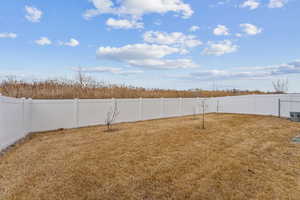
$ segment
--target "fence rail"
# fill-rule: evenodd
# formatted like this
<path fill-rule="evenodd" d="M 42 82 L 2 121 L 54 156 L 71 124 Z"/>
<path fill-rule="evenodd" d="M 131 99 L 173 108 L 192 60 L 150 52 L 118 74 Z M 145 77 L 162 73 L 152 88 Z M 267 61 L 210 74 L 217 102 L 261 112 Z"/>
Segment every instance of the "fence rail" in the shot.
<path fill-rule="evenodd" d="M 288 94 L 286 95 L 252 95 L 203 99 L 204 98 L 174 98 L 170 99 L 166 98 L 146 99 L 141 98 L 137 99 L 94 99 L 90 100 L 86 99 L 62 100 L 47 100 L 17 99 L 8 97 L 0 96 L 0 150 L 3 149 L 17 141 L 31 132 L 37 132 L 53 130 L 64 128 L 75 128 L 93 125 L 100 125 L 105 123 L 106 114 L 116 100 L 120 113 L 115 122 L 131 122 L 145 120 L 198 114 L 202 112 L 201 104 L 202 100 L 206 102 L 206 112 L 233 113 L 247 114 L 270 115 L 277 116 L 279 112 L 282 117 L 289 117 L 289 112 L 294 111 L 300 111 L 300 104 L 292 103 L 300 101 L 300 95 L 296 94 Z"/>

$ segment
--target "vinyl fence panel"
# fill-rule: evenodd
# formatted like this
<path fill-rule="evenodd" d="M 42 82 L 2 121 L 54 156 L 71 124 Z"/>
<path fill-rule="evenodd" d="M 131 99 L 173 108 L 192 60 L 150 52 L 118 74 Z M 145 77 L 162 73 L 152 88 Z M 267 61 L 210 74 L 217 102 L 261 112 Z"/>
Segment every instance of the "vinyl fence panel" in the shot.
<path fill-rule="evenodd" d="M 133 122 L 141 120 L 141 116 L 140 111 L 141 113 L 140 101 L 142 101 L 142 99 L 120 99 L 116 100 L 119 111 L 119 113 L 116 119 L 116 122 Z"/>
<path fill-rule="evenodd" d="M 183 98 L 182 101 L 182 114 L 185 115 L 192 115 L 197 113 L 198 111 L 198 106 L 199 106 L 196 98 Z"/>
<path fill-rule="evenodd" d="M 78 107 L 78 127 L 80 127 L 105 124 L 105 120 L 108 113 L 113 104 L 112 99 L 97 99 L 95 100 L 79 100 Z"/>
<path fill-rule="evenodd" d="M 25 136 L 26 134 L 25 129 L 27 128 L 26 121 L 25 121 L 28 117 L 28 110 L 24 108 L 26 107 L 27 109 L 27 102 L 24 101 L 26 100 L 21 99 L 17 99 L 0 96 L 0 150 L 5 148 L 14 143 Z"/>
<path fill-rule="evenodd" d="M 162 118 L 164 117 L 164 106 L 163 99 L 143 99 L 142 106 L 142 120 L 146 120 Z"/>
<path fill-rule="evenodd" d="M 33 100 L 31 109 L 32 109 L 31 131 L 34 132 L 53 130 L 54 130 L 62 128 L 74 128 L 74 101 L 72 100 Z"/>
<path fill-rule="evenodd" d="M 181 116 L 181 101 L 180 103 L 181 99 L 180 98 L 176 98 L 172 99 L 170 98 L 168 99 L 164 99 L 163 103 L 164 109 L 164 113 L 163 113 L 165 117 L 174 117 Z"/>

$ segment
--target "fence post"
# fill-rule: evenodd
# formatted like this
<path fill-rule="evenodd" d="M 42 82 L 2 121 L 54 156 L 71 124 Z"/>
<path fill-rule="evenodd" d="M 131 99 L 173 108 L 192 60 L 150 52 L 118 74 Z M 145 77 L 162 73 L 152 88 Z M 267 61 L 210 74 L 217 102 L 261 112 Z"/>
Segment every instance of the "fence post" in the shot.
<path fill-rule="evenodd" d="M 183 116 L 183 98 L 180 97 L 179 100 L 179 105 L 180 103 L 179 108 L 180 109 L 179 112 L 180 112 L 179 115 L 182 116 Z"/>
<path fill-rule="evenodd" d="M 256 99 L 256 95 L 253 95 L 254 109 L 254 114 L 258 115 L 256 114 L 258 114 L 257 111 L 258 111 L 257 106 Z"/>
<path fill-rule="evenodd" d="M 143 98 L 139 98 L 139 120 L 142 121 L 143 119 Z"/>
<path fill-rule="evenodd" d="M 79 110 L 78 105 L 79 107 L 78 103 L 79 105 L 79 101 L 77 98 L 73 100 L 74 106 L 74 128 L 78 128 L 79 126 Z"/>
<path fill-rule="evenodd" d="M 25 136 L 27 133 L 25 122 L 26 117 L 25 114 L 25 104 L 26 98 L 22 97 L 24 98 L 21 98 L 22 102 L 22 123 L 23 135 Z"/>
<path fill-rule="evenodd" d="M 117 105 L 117 99 L 113 98 L 112 99 L 111 103 L 112 101 L 112 106 L 113 108 L 116 103 Z"/>
<path fill-rule="evenodd" d="M 198 96 L 196 99 L 196 113 L 197 115 L 200 114 L 200 99 Z"/>
<path fill-rule="evenodd" d="M 33 114 L 32 103 L 33 103 L 32 98 L 28 98 L 27 103 L 28 101 L 28 113 L 29 111 L 28 122 L 27 133 L 33 132 L 32 131 L 32 117 L 33 119 L 32 114 L 33 116 L 32 112 Z"/>
<path fill-rule="evenodd" d="M 160 117 L 163 118 L 164 116 L 164 98 L 160 98 L 161 110 Z"/>
<path fill-rule="evenodd" d="M 289 100 L 288 114 L 288 116 L 290 116 L 290 112 L 293 111 L 293 107 L 292 109 L 293 105 L 293 99 L 291 95 L 292 94 L 288 94 Z"/>
<path fill-rule="evenodd" d="M 279 97 L 278 102 L 278 117 L 281 118 L 281 100 Z"/>

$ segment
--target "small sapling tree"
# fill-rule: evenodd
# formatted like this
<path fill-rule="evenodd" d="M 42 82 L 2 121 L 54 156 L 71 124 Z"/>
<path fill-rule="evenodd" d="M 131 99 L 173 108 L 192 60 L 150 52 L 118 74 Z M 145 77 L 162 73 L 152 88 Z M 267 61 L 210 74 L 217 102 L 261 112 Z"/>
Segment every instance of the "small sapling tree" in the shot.
<path fill-rule="evenodd" d="M 107 113 L 105 123 L 107 127 L 107 131 L 110 132 L 108 131 L 112 131 L 111 127 L 115 121 L 120 112 L 118 108 L 118 105 L 116 101 L 115 100 L 113 105 L 112 105 Z"/>
<path fill-rule="evenodd" d="M 206 128 L 205 123 L 205 117 L 206 111 L 208 107 L 208 105 L 207 105 L 205 100 L 202 100 L 201 104 L 200 104 L 202 112 L 202 129 L 205 129 Z"/>

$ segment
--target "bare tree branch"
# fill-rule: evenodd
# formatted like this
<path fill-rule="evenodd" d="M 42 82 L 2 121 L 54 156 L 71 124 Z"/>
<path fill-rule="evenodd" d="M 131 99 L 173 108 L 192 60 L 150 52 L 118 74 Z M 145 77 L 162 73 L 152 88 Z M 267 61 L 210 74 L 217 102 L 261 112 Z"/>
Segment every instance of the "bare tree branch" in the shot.
<path fill-rule="evenodd" d="M 272 82 L 273 86 L 274 89 L 276 93 L 287 93 L 288 91 L 288 83 L 289 85 L 288 79 L 279 79 L 277 80 Z"/>
<path fill-rule="evenodd" d="M 110 131 L 111 129 L 112 124 L 114 123 L 116 119 L 120 112 L 118 108 L 118 105 L 116 101 L 114 101 L 114 103 L 112 107 L 110 107 L 110 109 L 107 113 L 105 123 L 107 127 L 107 131 Z"/>
<path fill-rule="evenodd" d="M 200 104 L 202 111 L 202 129 L 205 129 L 206 125 L 205 127 L 205 117 L 206 111 L 208 107 L 208 105 L 207 105 L 205 100 L 202 100 L 201 105 Z"/>

